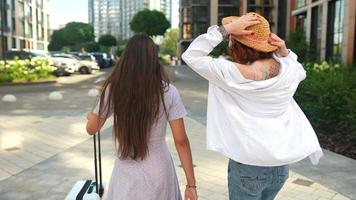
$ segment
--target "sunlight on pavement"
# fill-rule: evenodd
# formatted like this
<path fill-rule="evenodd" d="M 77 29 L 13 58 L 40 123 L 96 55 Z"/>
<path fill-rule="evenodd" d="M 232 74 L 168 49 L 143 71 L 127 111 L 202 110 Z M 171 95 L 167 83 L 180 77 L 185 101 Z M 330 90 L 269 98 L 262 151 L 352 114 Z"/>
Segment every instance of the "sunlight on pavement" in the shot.
<path fill-rule="evenodd" d="M 22 146 L 23 141 L 23 137 L 20 136 L 13 132 L 2 132 L 0 136 L 0 149 L 3 150 L 11 149 L 16 148 L 21 148 Z"/>
<path fill-rule="evenodd" d="M 105 79 L 104 77 L 102 77 L 98 78 L 98 79 L 93 82 L 95 83 L 99 83 L 106 80 Z"/>

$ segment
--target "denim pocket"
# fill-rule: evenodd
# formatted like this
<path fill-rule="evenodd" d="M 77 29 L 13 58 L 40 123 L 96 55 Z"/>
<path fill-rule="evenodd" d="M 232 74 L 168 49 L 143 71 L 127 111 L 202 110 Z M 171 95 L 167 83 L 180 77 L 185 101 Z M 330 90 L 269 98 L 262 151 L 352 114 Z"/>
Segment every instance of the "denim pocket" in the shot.
<path fill-rule="evenodd" d="M 246 192 L 251 195 L 255 195 L 261 193 L 268 183 L 268 168 L 255 166 L 246 165 L 239 163 L 234 163 L 231 167 L 230 178 L 232 179 L 233 183 Z"/>

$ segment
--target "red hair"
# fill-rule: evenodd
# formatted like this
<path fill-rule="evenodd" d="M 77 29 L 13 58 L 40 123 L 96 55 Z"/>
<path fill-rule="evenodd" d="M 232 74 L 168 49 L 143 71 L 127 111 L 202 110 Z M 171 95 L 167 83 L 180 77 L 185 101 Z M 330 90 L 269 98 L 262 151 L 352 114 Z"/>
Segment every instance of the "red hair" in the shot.
<path fill-rule="evenodd" d="M 241 43 L 235 39 L 234 38 L 230 38 L 230 40 L 232 44 L 228 46 L 228 52 L 233 62 L 236 62 L 242 64 L 246 64 L 251 63 L 257 60 L 261 59 L 272 58 L 273 56 L 273 52 L 264 52 L 258 51 L 247 46 Z"/>

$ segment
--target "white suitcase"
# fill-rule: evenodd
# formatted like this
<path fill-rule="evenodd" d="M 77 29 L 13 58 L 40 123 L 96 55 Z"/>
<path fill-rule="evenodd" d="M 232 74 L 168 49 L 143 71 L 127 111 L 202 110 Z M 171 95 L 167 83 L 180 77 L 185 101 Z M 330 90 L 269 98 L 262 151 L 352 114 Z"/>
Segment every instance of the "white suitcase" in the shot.
<path fill-rule="evenodd" d="M 100 133 L 100 129 L 97 134 L 93 136 L 94 150 L 94 156 L 95 176 L 95 180 L 85 180 L 77 181 L 76 183 L 66 197 L 65 200 L 100 200 L 103 195 L 104 191 L 102 180 L 101 158 L 101 154 Z M 99 182 L 98 179 L 98 170 L 99 172 Z M 97 153 L 97 145 L 98 147 L 98 156 Z M 98 141 L 97 143 L 96 141 L 96 137 Z M 98 158 L 98 163 L 97 160 L 97 156 Z M 96 189 L 99 188 L 99 190 Z"/>

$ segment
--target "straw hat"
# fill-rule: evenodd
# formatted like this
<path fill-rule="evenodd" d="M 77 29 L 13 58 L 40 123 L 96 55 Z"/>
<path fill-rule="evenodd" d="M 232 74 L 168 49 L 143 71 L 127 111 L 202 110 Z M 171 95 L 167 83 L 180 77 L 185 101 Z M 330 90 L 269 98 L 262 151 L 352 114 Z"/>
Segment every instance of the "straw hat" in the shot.
<path fill-rule="evenodd" d="M 245 45 L 258 51 L 265 52 L 271 52 L 275 51 L 279 47 L 269 44 L 268 41 L 270 33 L 270 29 L 269 22 L 262 16 L 256 13 L 250 12 L 251 13 L 247 13 L 247 15 L 253 15 L 260 16 L 260 19 L 261 23 L 247 27 L 246 30 L 250 30 L 254 32 L 254 35 L 247 35 L 239 36 L 231 35 L 232 37 L 241 43 Z M 226 17 L 222 19 L 222 24 L 225 25 L 230 23 L 239 18 L 236 16 L 229 16 L 231 17 Z"/>

